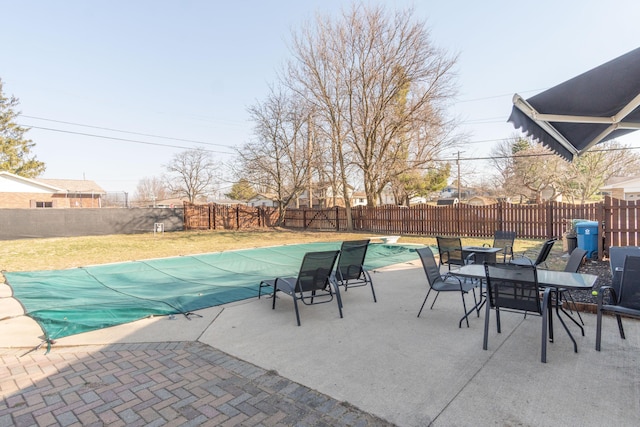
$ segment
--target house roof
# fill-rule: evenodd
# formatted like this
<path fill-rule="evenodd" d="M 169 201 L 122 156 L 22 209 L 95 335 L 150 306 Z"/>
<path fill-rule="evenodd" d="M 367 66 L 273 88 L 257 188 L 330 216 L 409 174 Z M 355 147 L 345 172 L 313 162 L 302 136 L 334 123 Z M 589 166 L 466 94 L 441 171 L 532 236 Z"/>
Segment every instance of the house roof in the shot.
<path fill-rule="evenodd" d="M 637 190 L 640 186 L 640 177 L 635 177 L 631 178 L 625 178 L 619 179 L 613 178 L 608 181 L 608 184 L 601 187 L 601 190 L 622 189 L 626 191 L 639 191 Z M 630 189 L 633 188 L 633 190 Z"/>
<path fill-rule="evenodd" d="M 105 194 L 107 192 L 94 182 L 89 180 L 71 180 L 55 179 L 27 178 L 4 171 L 0 171 L 0 179 L 4 179 L 11 192 L 30 190 L 28 189 L 37 189 L 38 192 L 59 193 Z"/>
<path fill-rule="evenodd" d="M 44 179 L 36 178 L 35 181 L 50 185 L 58 188 L 66 192 L 73 193 L 90 193 L 94 194 L 98 193 L 103 194 L 107 192 L 92 180 L 80 180 L 58 179 Z"/>

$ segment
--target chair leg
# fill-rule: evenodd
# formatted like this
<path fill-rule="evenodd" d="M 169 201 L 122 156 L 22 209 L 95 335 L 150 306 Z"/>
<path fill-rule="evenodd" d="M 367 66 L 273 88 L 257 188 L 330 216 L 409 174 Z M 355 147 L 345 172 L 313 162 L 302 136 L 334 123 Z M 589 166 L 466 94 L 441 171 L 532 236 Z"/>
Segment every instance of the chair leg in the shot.
<path fill-rule="evenodd" d="M 301 323 L 298 309 L 297 298 L 297 297 L 294 291 L 293 295 L 294 306 L 297 323 L 297 326 L 301 326 Z"/>
<path fill-rule="evenodd" d="M 486 301 L 485 316 L 484 332 L 483 341 L 483 350 L 487 350 L 488 346 L 488 342 L 489 322 L 490 312 L 491 310 L 490 305 L 488 301 Z"/>
<path fill-rule="evenodd" d="M 373 282 L 370 275 L 367 271 L 363 269 L 363 273 L 365 278 L 365 281 L 368 282 L 371 288 L 372 293 L 374 301 L 375 302 L 377 302 L 377 300 L 373 284 Z"/>
<path fill-rule="evenodd" d="M 620 335 L 622 339 L 626 339 L 622 323 L 621 317 L 620 315 L 616 315 L 616 317 L 620 334 Z"/>
<path fill-rule="evenodd" d="M 436 292 L 434 299 L 430 307 L 430 309 L 432 309 L 439 295 L 439 292 Z"/>
<path fill-rule="evenodd" d="M 601 338 L 602 318 L 602 311 L 598 308 L 597 314 L 596 335 L 596 340 L 595 347 L 596 351 L 600 351 L 601 349 Z"/>
<path fill-rule="evenodd" d="M 418 314 L 417 317 L 419 317 L 426 303 L 431 290 L 431 288 L 429 288 L 429 289 Z"/>
<path fill-rule="evenodd" d="M 466 307 L 466 303 L 464 295 L 466 293 L 462 292 L 461 291 L 461 296 L 463 304 L 463 313 L 465 314 L 464 318 L 466 321 L 467 327 L 469 327 L 469 322 L 467 314 L 466 316 L 467 311 Z M 461 318 L 459 325 L 459 328 L 461 328 L 461 324 L 462 320 Z"/>
<path fill-rule="evenodd" d="M 275 282 L 274 281 L 272 296 L 272 309 L 275 309 L 276 296 L 277 286 L 277 278 Z"/>
<path fill-rule="evenodd" d="M 541 362 L 546 364 L 547 337 L 547 330 L 548 326 L 547 324 L 549 316 L 549 311 L 544 308 L 543 309 L 542 327 L 541 346 Z"/>
<path fill-rule="evenodd" d="M 567 305 L 569 305 L 569 302 L 566 296 L 568 294 L 569 299 L 570 299 L 574 309 L 583 327 L 585 325 L 583 320 L 578 309 L 574 299 L 570 291 L 566 290 L 566 295 L 565 295 L 564 291 L 563 294 L 565 297 L 565 301 L 567 301 Z M 573 314 L 573 311 L 570 312 Z M 584 332 L 583 335 L 584 337 Z"/>
<path fill-rule="evenodd" d="M 339 289 L 339 285 L 338 284 L 334 284 L 335 294 L 337 301 L 339 310 L 340 318 L 343 318 L 343 314 L 342 309 L 343 306 Z"/>

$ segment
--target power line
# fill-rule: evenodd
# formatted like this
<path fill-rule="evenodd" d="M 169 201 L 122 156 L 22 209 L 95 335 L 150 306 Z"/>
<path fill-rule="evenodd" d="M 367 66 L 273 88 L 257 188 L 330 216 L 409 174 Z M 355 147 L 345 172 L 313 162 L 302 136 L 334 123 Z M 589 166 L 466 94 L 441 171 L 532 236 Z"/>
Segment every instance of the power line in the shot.
<path fill-rule="evenodd" d="M 85 136 L 105 139 L 149 145 L 156 146 L 172 148 L 187 149 L 192 149 L 193 147 L 175 145 L 158 143 L 122 138 L 99 135 L 73 131 L 50 128 L 40 127 L 39 126 L 21 125 L 26 127 L 43 130 Z M 232 154 L 234 153 L 221 151 L 206 149 L 201 149 L 204 151 L 213 153 L 228 154 Z"/>
<path fill-rule="evenodd" d="M 162 136 L 160 135 L 149 134 L 137 132 L 104 127 L 83 124 L 58 120 L 26 115 L 21 114 L 21 118 L 22 117 L 52 122 L 96 129 L 130 134 L 170 140 L 195 143 L 209 145 L 227 147 L 226 145 L 195 140 L 186 139 Z"/>

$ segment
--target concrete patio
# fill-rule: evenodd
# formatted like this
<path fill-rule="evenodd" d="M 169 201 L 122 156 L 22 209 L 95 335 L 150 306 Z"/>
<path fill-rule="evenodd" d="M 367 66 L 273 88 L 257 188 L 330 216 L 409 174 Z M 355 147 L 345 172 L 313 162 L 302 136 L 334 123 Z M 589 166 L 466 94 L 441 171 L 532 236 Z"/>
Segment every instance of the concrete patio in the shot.
<path fill-rule="evenodd" d="M 416 315 L 428 288 L 419 260 L 378 270 L 372 274 L 379 302 L 374 303 L 368 288 L 354 288 L 343 294 L 344 318 L 340 319 L 335 303 L 300 307 L 302 327 L 296 326 L 292 299 L 280 296 L 273 311 L 270 299 L 253 299 L 197 312 L 203 317 L 149 318 L 125 325 L 59 339 L 46 356 L 44 347 L 30 352 L 40 342 L 41 331 L 34 321 L 21 315 L 21 306 L 8 295 L 7 286 L 2 284 L 0 306 L 8 319 L 0 321 L 0 388 L 4 400 L 0 404 L 0 425 L 79 425 L 94 424 L 135 425 L 394 425 L 403 426 L 527 425 L 636 426 L 640 417 L 640 322 L 624 319 L 627 340 L 620 339 L 614 318 L 605 318 L 601 353 L 595 351 L 595 315 L 584 314 L 586 337 L 581 337 L 577 326 L 570 327 L 578 343 L 579 353 L 574 354 L 571 342 L 557 321 L 555 343 L 548 343 L 548 364 L 540 363 L 540 318 L 509 313 L 502 314 L 502 333 L 497 335 L 492 315 L 488 351 L 481 350 L 484 316 L 470 318 L 470 327 L 457 328 L 462 309 L 459 294 L 441 294 L 433 310 L 425 309 L 419 319 Z"/>

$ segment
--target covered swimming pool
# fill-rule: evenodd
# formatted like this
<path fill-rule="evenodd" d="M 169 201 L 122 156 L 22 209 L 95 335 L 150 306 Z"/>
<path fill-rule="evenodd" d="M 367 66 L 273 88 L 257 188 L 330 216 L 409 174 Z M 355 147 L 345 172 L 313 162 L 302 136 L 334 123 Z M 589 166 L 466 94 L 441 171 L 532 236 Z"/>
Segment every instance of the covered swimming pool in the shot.
<path fill-rule="evenodd" d="M 4 272 L 6 283 L 12 288 L 13 296 L 22 304 L 26 315 L 34 319 L 44 331 L 46 341 L 130 322 L 151 316 L 182 314 L 188 315 L 197 310 L 255 297 L 261 280 L 282 276 L 296 276 L 305 252 L 339 249 L 342 242 L 322 242 L 240 250 L 84 267 L 71 269 L 24 272 Z M 416 249 L 422 245 L 394 244 L 370 244 L 364 266 L 370 270 L 417 259 Z"/>

